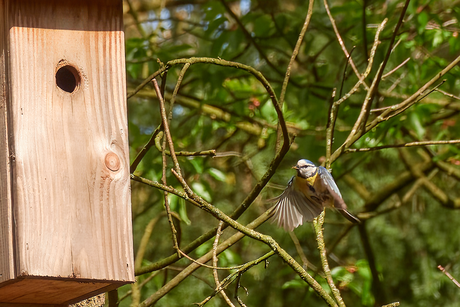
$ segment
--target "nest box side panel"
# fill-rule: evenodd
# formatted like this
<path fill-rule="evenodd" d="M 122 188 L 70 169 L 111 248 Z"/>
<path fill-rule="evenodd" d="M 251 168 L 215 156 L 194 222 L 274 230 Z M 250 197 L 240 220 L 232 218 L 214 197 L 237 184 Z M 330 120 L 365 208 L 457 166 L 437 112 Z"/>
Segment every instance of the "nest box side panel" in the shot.
<path fill-rule="evenodd" d="M 5 10 L 5 4 L 4 0 L 0 0 L 0 282 L 6 281 L 14 278 L 13 246 L 11 192 L 11 184 L 10 161 L 11 157 L 9 152 L 8 131 L 7 123 L 8 103 L 8 85 L 7 78 L 8 74 L 7 65 L 7 32 L 6 25 L 8 19 Z"/>
<path fill-rule="evenodd" d="M 126 93 L 125 86 L 124 41 L 121 1 L 95 0 L 72 1 L 15 0 L 9 2 L 9 33 L 12 125 L 14 132 L 13 190 L 18 277 L 42 276 L 124 281 L 134 281 L 132 241 Z"/>

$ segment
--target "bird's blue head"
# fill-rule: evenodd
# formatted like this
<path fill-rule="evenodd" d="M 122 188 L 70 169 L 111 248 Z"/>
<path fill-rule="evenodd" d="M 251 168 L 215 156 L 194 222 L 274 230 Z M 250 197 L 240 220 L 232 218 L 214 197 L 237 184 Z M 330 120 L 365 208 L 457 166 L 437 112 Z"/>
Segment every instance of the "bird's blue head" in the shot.
<path fill-rule="evenodd" d="M 313 176 L 317 173 L 317 168 L 314 163 L 310 161 L 305 159 L 300 159 L 297 163 L 293 168 L 297 170 L 297 175 L 303 178 L 309 178 Z"/>

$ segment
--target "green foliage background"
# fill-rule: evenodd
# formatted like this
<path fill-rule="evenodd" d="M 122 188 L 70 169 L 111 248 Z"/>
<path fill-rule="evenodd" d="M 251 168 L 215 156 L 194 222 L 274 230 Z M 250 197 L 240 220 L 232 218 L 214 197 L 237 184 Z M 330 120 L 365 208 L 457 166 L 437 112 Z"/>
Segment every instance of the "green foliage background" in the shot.
<path fill-rule="evenodd" d="M 403 306 L 458 306 L 460 291 L 436 266 L 442 265 L 454 276 L 460 276 L 459 181 L 460 150 L 457 144 L 343 154 L 332 165 L 333 174 L 351 211 L 367 220 L 363 229 L 352 228 L 335 212 L 327 210 L 325 230 L 326 247 L 334 246 L 329 260 L 336 282 L 348 306 L 379 306 L 397 301 Z M 307 13 L 308 1 L 248 0 L 223 2 L 214 0 L 180 1 L 124 0 L 128 89 L 129 93 L 165 63 L 176 58 L 213 57 L 250 65 L 263 73 L 279 97 L 285 72 Z M 226 213 L 231 213 L 241 202 L 265 172 L 275 152 L 277 137 L 277 116 L 266 91 L 256 79 L 242 70 L 207 64 L 193 64 L 186 73 L 172 113 L 171 131 L 177 151 L 217 150 L 219 157 L 179 157 L 184 176 L 195 192 Z M 303 157 L 321 165 L 326 152 L 326 129 L 332 94 L 336 90 L 336 100 L 352 88 L 357 79 L 341 49 L 322 1 L 316 0 L 309 27 L 292 70 L 283 110 L 290 132 L 296 135 L 294 143 L 267 187 L 238 221 L 246 225 L 271 206 L 267 200 L 280 194 L 293 172 L 290 167 Z M 409 58 L 406 64 L 381 81 L 372 109 L 378 109 L 397 104 L 414 93 L 460 54 L 459 26 L 460 10 L 459 1 L 443 0 L 428 1 L 412 0 L 409 6 L 385 71 L 385 74 Z M 444 78 L 445 82 L 435 91 L 400 115 L 382 123 L 357 141 L 351 148 L 363 148 L 427 140 L 454 140 L 459 138 L 459 67 L 455 66 Z M 404 3 L 396 0 L 331 1 L 330 8 L 344 42 L 360 72 L 365 70 L 377 27 L 387 17 L 388 22 L 381 35 L 372 70 L 366 82 L 370 85 L 385 55 Z M 324 306 L 324 302 L 279 258 L 272 256 L 267 265 L 255 266 L 242 276 L 239 296 L 247 306 Z M 134 233 L 136 254 L 147 224 L 158 217 L 140 266 L 157 262 L 173 253 L 170 228 L 165 217 L 163 192 L 133 181 L 132 188 Z M 128 101 L 131 161 L 162 121 L 152 86 L 148 85 Z M 211 295 L 215 286 L 210 269 L 201 268 L 161 299 L 156 306 L 189 306 Z M 170 195 L 171 208 L 183 219 L 178 224 L 180 245 L 184 246 L 218 224 L 218 220 L 176 196 Z M 340 106 L 336 127 L 334 149 L 344 142 L 359 115 L 366 93 L 362 87 Z M 219 266 L 234 266 L 256 259 L 270 250 L 265 244 L 245 238 L 219 256 Z M 307 223 L 294 231 L 308 260 L 313 266 L 308 269 L 327 290 L 327 283 L 313 267 L 321 268 L 313 227 Z M 154 277 L 141 288 L 141 302 L 157 291 L 191 261 L 183 259 L 166 268 L 154 273 Z M 162 181 L 162 153 L 153 146 L 137 168 L 135 174 L 154 181 Z M 257 230 L 270 235 L 301 264 L 301 259 L 289 234 L 270 223 L 266 223 Z M 181 68 L 175 65 L 168 71 L 165 98 L 169 101 Z M 425 166 L 424 178 L 445 194 L 439 194 L 415 176 L 415 170 Z M 213 248 L 211 239 L 189 255 L 196 259 Z M 366 206 L 374 196 L 389 191 L 370 212 Z M 168 161 L 167 184 L 182 189 L 170 171 L 172 164 Z M 412 179 L 390 190 L 403 173 L 412 174 Z M 226 306 L 224 300 L 217 295 L 206 306 Z M 120 306 L 130 306 L 131 297 L 121 300 Z M 132 286 L 126 286 L 119 290 L 120 299 Z M 233 284 L 228 290 L 229 297 L 233 298 L 236 289 Z M 235 232 L 229 229 L 224 232 L 222 241 Z M 139 283 L 150 277 L 150 273 L 138 276 Z M 220 272 L 221 279 L 229 273 Z M 379 116 L 378 110 L 369 116 Z"/>

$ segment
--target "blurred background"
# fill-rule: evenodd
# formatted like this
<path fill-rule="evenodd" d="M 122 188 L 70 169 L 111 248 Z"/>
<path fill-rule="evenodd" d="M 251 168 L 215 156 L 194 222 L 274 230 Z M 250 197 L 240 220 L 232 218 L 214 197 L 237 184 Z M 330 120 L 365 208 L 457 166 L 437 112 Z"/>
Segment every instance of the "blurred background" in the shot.
<path fill-rule="evenodd" d="M 336 212 L 327 210 L 324 234 L 333 276 L 348 306 L 379 306 L 397 301 L 403 306 L 459 306 L 460 289 L 436 267 L 441 264 L 453 277 L 460 277 L 460 183 L 460 150 L 458 145 L 449 144 L 343 153 L 331 166 L 332 173 L 351 212 L 366 221 L 361 227 L 353 227 Z M 287 68 L 308 11 L 309 1 L 280 0 L 124 0 L 127 78 L 129 93 L 169 61 L 180 58 L 207 57 L 243 63 L 261 72 L 270 83 L 279 98 Z M 176 151 L 197 151 L 215 149 L 219 156 L 178 157 L 184 177 L 195 192 L 228 215 L 236 209 L 264 174 L 276 151 L 278 119 L 268 94 L 259 81 L 244 70 L 208 64 L 192 64 L 185 74 L 172 111 L 171 131 Z M 351 90 L 358 80 L 342 49 L 322 0 L 316 0 L 310 23 L 297 57 L 292 66 L 283 109 L 290 133 L 297 137 L 268 184 L 238 221 L 246 226 L 274 204 L 268 200 L 280 194 L 295 171 L 290 168 L 301 158 L 306 158 L 319 165 L 326 160 L 326 130 L 331 103 Z M 460 1 L 446 0 L 411 0 L 372 104 L 369 121 L 380 115 L 385 108 L 403 102 L 460 55 L 459 25 Z M 424 141 L 457 140 L 460 134 L 460 70 L 456 65 L 443 77 L 444 83 L 402 114 L 383 122 L 359 139 L 351 148 L 356 149 Z M 365 83 L 369 86 L 386 54 L 405 1 L 394 0 L 329 1 L 329 9 L 346 48 L 359 71 L 364 73 L 371 55 L 374 63 Z M 296 273 L 277 256 L 272 256 L 267 263 L 255 266 L 241 276 L 238 296 L 248 306 L 322 306 L 326 305 Z M 171 232 L 165 212 L 163 191 L 132 181 L 132 196 L 136 268 L 151 266 L 174 254 Z M 158 99 L 150 83 L 128 100 L 131 162 L 148 142 L 161 122 Z M 271 236 L 302 265 L 328 290 L 323 274 L 313 227 L 307 222 L 291 235 L 267 221 L 257 230 Z M 136 306 L 159 290 L 192 262 L 182 259 L 165 267 L 138 276 L 134 288 L 130 284 L 119 289 L 120 306 Z M 200 267 L 173 289 L 162 295 L 156 306 L 189 306 L 200 302 L 213 293 L 215 283 L 210 269 Z M 185 246 L 218 225 L 219 220 L 170 193 L 169 200 L 172 209 L 180 219 L 175 219 L 180 246 Z M 362 85 L 351 97 L 340 105 L 335 128 L 333 151 L 344 142 L 358 117 L 367 92 Z M 218 265 L 224 267 L 239 265 L 262 256 L 270 250 L 267 245 L 249 238 L 244 238 L 220 255 Z M 133 173 L 153 181 L 162 181 L 162 152 L 153 145 Z M 164 97 L 168 105 L 183 65 L 174 65 L 168 70 Z M 214 240 L 210 238 L 188 255 L 196 259 L 210 251 Z M 386 17 L 388 21 L 380 36 L 380 43 L 374 56 L 370 53 L 376 31 Z M 181 190 L 181 185 L 170 172 L 173 163 L 168 159 L 167 184 Z M 228 306 L 220 295 L 216 295 L 205 306 Z M 226 290 L 235 307 L 235 283 Z M 230 228 L 222 233 L 221 242 L 236 232 Z M 142 237 L 147 243 L 139 256 Z M 230 271 L 219 271 L 220 280 Z"/>

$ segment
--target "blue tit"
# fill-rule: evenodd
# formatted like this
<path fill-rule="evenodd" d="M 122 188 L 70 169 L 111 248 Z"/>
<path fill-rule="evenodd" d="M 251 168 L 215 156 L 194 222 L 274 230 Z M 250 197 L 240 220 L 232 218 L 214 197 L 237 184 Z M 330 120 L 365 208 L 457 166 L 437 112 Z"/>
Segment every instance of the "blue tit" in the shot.
<path fill-rule="evenodd" d="M 301 158 L 293 168 L 297 170 L 297 174 L 291 178 L 286 189 L 281 195 L 276 198 L 277 202 L 274 210 L 273 221 L 286 230 L 290 231 L 307 221 L 311 221 L 321 213 L 325 207 L 334 208 L 338 210 L 345 218 L 354 223 L 360 223 L 359 219 L 348 212 L 347 207 L 333 178 L 326 168 L 321 166 L 317 167 L 311 161 Z"/>

